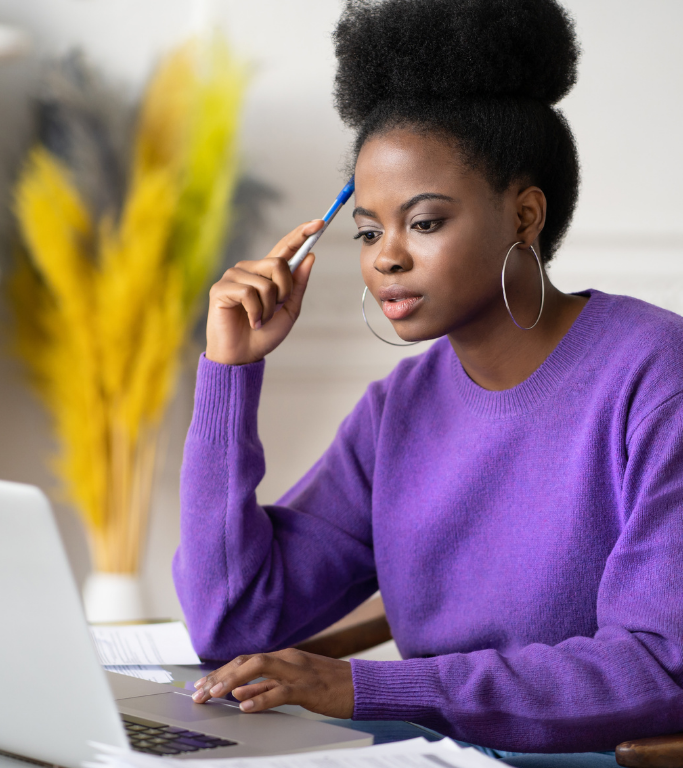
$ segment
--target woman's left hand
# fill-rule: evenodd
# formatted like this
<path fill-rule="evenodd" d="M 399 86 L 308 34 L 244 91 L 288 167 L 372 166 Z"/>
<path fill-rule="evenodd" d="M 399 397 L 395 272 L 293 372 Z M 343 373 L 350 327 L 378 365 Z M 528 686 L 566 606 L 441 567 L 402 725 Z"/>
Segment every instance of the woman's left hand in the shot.
<path fill-rule="evenodd" d="M 245 712 L 257 712 L 285 704 L 298 704 L 311 711 L 332 717 L 347 719 L 352 717 L 354 706 L 354 691 L 350 663 L 289 648 L 281 651 L 239 656 L 232 661 L 195 683 L 196 693 L 192 696 L 195 702 L 204 703 L 212 697 L 223 697 L 230 693 L 241 703 L 240 708 Z M 257 678 L 267 678 L 251 685 L 247 684 Z"/>

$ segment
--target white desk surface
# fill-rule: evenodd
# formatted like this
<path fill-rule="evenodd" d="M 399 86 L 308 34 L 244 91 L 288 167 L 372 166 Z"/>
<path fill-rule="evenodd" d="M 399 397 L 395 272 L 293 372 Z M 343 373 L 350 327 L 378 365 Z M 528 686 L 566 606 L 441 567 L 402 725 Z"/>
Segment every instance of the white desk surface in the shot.
<path fill-rule="evenodd" d="M 0 768 L 26 768 L 29 764 L 26 762 L 14 759 L 0 755 Z"/>

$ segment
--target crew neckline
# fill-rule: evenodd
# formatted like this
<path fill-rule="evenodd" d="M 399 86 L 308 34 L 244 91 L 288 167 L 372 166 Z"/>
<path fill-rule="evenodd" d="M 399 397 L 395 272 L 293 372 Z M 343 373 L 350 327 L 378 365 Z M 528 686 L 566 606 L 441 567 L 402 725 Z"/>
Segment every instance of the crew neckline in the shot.
<path fill-rule="evenodd" d="M 526 379 L 513 388 L 497 391 L 487 390 L 478 385 L 467 375 L 457 355 L 453 352 L 453 363 L 456 387 L 465 405 L 474 414 L 491 419 L 504 419 L 527 413 L 553 393 L 602 332 L 604 328 L 603 319 L 611 297 L 596 289 L 588 289 L 574 295 L 588 295 L 588 300 L 568 331 L 544 362 Z"/>

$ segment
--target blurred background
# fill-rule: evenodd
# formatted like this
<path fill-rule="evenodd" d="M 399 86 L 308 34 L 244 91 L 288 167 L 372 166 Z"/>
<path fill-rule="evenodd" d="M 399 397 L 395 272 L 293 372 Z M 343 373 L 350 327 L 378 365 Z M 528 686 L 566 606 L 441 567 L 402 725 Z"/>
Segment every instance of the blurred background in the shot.
<path fill-rule="evenodd" d="M 321 216 L 344 182 L 343 169 L 351 137 L 338 120 L 330 99 L 335 65 L 330 35 L 342 4 L 333 0 L 0 0 L 0 226 L 4 232 L 10 224 L 11 182 L 28 147 L 31 130 L 31 100 L 36 90 L 42 60 L 77 47 L 132 100 L 138 96 L 160 55 L 195 33 L 221 26 L 239 54 L 253 65 L 253 80 L 248 91 L 241 136 L 242 170 L 279 195 L 266 205 L 264 221 L 253 232 L 248 257 L 264 256 L 277 239 L 302 221 Z M 575 18 L 583 51 L 579 83 L 562 105 L 577 138 L 583 169 L 583 188 L 573 228 L 549 273 L 562 290 L 598 289 L 634 295 L 678 312 L 683 311 L 683 154 L 680 135 L 683 113 L 683 50 L 678 37 L 683 24 L 683 4 L 676 0 L 652 0 L 645 5 L 634 0 L 566 0 L 565 5 Z M 267 474 L 258 491 L 261 503 L 274 502 L 324 451 L 339 424 L 372 380 L 386 375 L 403 355 L 420 353 L 424 345 L 402 350 L 383 345 L 368 333 L 360 314 L 361 280 L 349 209 L 340 214 L 316 250 L 318 258 L 300 321 L 286 343 L 269 358 L 260 413 L 260 433 L 266 450 Z M 188 352 L 179 387 L 165 423 L 165 459 L 156 479 L 149 539 L 142 577 L 149 617 L 183 617 L 170 577 L 170 562 L 178 540 L 178 480 L 184 436 L 190 421 L 196 361 L 202 346 L 197 342 Z M 0 478 L 36 484 L 54 496 L 55 482 L 45 466 L 53 448 L 47 416 L 27 388 L 18 365 L 4 349 L 0 353 Z M 91 567 L 82 526 L 68 507 L 57 503 L 58 520 L 77 579 L 82 583 Z M 378 309 L 372 322 L 382 324 Z"/>

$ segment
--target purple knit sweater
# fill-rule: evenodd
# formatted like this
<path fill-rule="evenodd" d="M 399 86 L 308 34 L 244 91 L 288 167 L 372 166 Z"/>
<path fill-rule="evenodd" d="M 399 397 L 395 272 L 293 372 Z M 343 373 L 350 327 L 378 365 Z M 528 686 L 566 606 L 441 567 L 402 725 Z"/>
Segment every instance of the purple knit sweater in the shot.
<path fill-rule="evenodd" d="M 197 652 L 204 658 L 228 660 L 238 654 L 287 647 L 330 625 L 380 588 L 403 662 L 352 661 L 356 719 L 402 719 L 421 723 L 461 740 L 507 750 L 541 752 L 608 750 L 625 739 L 683 730 L 683 318 L 636 300 L 590 291 L 590 299 L 564 339 L 533 375 L 510 391 L 484 391 L 466 376 L 446 337 L 422 355 L 402 361 L 387 379 L 372 384 L 315 466 L 275 505 L 259 506 L 254 492 L 266 469 L 256 424 L 264 362 L 233 367 L 200 360 L 193 421 L 187 438 L 181 484 L 181 543 L 174 562 L 175 582 Z"/>

